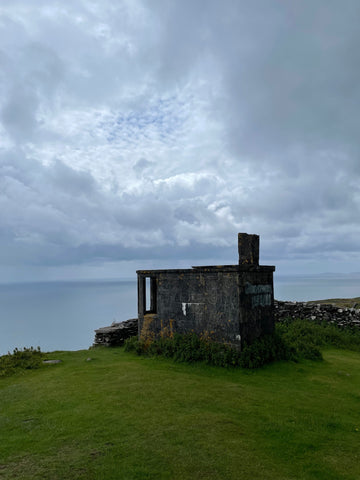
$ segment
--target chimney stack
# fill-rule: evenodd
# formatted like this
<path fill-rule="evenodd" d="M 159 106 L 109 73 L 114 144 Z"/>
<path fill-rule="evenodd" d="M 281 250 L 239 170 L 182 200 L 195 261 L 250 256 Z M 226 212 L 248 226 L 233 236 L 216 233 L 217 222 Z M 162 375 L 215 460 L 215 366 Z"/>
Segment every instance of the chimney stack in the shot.
<path fill-rule="evenodd" d="M 239 233 L 238 236 L 239 265 L 259 265 L 259 235 L 243 233 Z"/>

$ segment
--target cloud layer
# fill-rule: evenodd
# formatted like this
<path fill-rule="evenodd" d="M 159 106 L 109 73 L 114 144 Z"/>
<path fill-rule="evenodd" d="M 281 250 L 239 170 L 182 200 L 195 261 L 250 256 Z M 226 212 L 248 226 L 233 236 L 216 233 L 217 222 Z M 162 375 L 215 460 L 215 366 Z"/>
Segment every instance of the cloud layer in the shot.
<path fill-rule="evenodd" d="M 273 1 L 156 1 L 151 4 L 138 0 L 76 2 L 71 5 L 60 1 L 3 0 L 0 7 L 0 261 L 4 268 L 76 267 L 111 262 L 146 262 L 155 268 L 162 261 L 202 263 L 200 259 L 236 260 L 236 232 L 243 231 L 262 235 L 262 259 L 286 269 L 359 270 L 360 158 L 359 124 L 357 117 L 360 95 L 358 48 L 360 3 L 349 0 L 346 5 L 327 0 L 283 4 Z"/>

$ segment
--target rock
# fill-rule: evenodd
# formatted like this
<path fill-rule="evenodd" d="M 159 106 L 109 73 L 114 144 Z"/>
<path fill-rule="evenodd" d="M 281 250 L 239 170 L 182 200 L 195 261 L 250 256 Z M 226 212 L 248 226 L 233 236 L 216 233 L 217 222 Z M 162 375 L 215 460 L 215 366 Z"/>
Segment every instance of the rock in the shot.
<path fill-rule="evenodd" d="M 46 364 L 57 364 L 62 362 L 62 360 L 43 360 L 43 362 L 41 363 Z"/>
<path fill-rule="evenodd" d="M 131 319 L 121 322 L 113 322 L 112 325 L 95 330 L 95 338 L 93 346 L 97 346 L 101 345 L 106 346 L 119 346 L 123 345 L 126 339 L 138 334 L 138 320 L 137 318 Z"/>

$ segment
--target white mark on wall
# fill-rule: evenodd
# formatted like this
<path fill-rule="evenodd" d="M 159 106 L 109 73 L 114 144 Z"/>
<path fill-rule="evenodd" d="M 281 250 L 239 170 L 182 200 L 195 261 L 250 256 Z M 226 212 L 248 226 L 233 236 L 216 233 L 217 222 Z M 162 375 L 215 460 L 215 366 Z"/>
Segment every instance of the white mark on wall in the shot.
<path fill-rule="evenodd" d="M 182 311 L 184 316 L 186 316 L 189 309 L 193 306 L 204 305 L 201 303 L 197 303 L 191 302 L 193 303 L 182 303 Z"/>

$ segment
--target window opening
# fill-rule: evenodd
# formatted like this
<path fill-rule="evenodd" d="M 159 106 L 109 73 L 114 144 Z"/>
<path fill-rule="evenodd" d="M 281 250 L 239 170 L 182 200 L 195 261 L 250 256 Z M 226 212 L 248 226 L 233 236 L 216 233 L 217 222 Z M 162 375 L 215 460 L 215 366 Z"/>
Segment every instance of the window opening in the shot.
<path fill-rule="evenodd" d="M 145 280 L 145 294 L 146 302 L 145 309 L 146 311 L 150 311 L 151 309 L 151 293 L 150 283 L 151 280 L 148 276 Z"/>
<path fill-rule="evenodd" d="M 146 313 L 156 313 L 157 306 L 156 305 L 156 279 L 152 277 L 146 277 L 145 280 L 145 309 Z"/>

